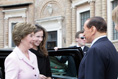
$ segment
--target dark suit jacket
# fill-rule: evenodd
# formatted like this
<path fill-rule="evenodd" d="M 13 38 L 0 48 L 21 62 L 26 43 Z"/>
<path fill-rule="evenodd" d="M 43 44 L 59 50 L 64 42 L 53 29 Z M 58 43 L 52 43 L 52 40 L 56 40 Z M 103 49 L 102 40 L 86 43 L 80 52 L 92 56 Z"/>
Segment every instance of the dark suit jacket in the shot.
<path fill-rule="evenodd" d="M 88 51 L 89 47 L 85 46 L 84 47 L 83 52 L 84 54 Z"/>
<path fill-rule="evenodd" d="M 79 71 L 78 79 L 117 79 L 118 73 L 118 54 L 115 48 L 111 42 L 109 41 L 107 37 L 103 37 L 103 38 L 98 39 L 87 52 L 86 54 L 83 58 L 80 64 Z"/>

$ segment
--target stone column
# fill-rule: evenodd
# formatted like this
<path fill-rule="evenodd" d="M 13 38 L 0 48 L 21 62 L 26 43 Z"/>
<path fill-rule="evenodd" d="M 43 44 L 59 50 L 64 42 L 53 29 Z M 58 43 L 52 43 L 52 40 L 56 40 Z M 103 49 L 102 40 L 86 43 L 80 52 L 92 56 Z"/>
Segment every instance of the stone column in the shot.
<path fill-rule="evenodd" d="M 66 0 L 66 6 L 65 4 L 66 10 L 66 15 L 65 13 L 66 21 L 66 46 L 70 46 L 72 40 L 72 36 L 71 38 L 72 34 L 71 29 L 72 31 L 71 24 L 71 14 L 72 16 L 71 9 L 71 2 L 68 0 Z"/>
<path fill-rule="evenodd" d="M 96 4 L 95 7 L 96 5 L 95 10 L 96 10 L 95 13 L 96 13 L 95 16 L 102 16 L 102 0 L 96 0 Z"/>
<path fill-rule="evenodd" d="M 27 22 L 28 22 L 32 24 L 34 24 L 34 20 L 35 14 L 34 15 L 35 11 L 34 13 L 35 9 L 34 11 L 34 5 L 32 4 L 30 5 L 29 6 L 28 13 Z"/>
<path fill-rule="evenodd" d="M 8 39 L 9 41 L 8 36 L 8 31 L 9 33 L 8 28 L 8 18 L 4 18 L 4 48 L 8 48 Z"/>
<path fill-rule="evenodd" d="M 77 30 L 76 21 L 76 7 L 72 7 L 72 44 L 76 43 L 75 42 L 75 35 L 77 31 L 76 28 Z"/>
<path fill-rule="evenodd" d="M 95 1 L 90 1 L 90 17 L 94 17 L 95 15 Z"/>
<path fill-rule="evenodd" d="M 3 48 L 4 46 L 4 33 L 3 20 L 4 20 L 3 15 L 3 11 L 2 13 L 3 8 L 0 8 L 0 48 Z"/>
<path fill-rule="evenodd" d="M 102 0 L 102 16 L 107 22 L 107 0 Z"/>

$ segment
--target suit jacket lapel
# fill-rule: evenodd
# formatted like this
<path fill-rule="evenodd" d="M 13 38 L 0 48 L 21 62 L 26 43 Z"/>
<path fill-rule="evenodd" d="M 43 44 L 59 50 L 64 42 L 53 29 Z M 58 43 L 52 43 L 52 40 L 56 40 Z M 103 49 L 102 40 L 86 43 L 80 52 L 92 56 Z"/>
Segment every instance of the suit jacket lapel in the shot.
<path fill-rule="evenodd" d="M 90 49 L 86 46 L 84 46 L 83 52 L 87 52 L 87 50 Z"/>
<path fill-rule="evenodd" d="M 29 65 L 30 66 L 35 67 L 33 65 L 33 61 L 31 56 L 29 55 L 30 60 L 24 56 L 23 61 Z"/>

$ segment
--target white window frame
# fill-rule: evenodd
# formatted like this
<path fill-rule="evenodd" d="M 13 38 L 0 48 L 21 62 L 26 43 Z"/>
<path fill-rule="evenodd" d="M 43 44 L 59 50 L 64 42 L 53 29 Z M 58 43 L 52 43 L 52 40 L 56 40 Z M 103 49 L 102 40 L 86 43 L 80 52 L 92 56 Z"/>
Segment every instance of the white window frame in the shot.
<path fill-rule="evenodd" d="M 60 47 L 61 49 L 62 45 L 62 32 L 63 22 L 62 24 L 64 17 L 62 16 L 55 16 L 57 17 L 53 16 L 55 17 L 50 17 L 38 20 L 35 22 L 38 23 L 40 25 L 41 25 L 49 32 L 53 31 L 57 31 L 57 47 Z M 50 26 L 52 22 L 53 26 Z"/>
<path fill-rule="evenodd" d="M 112 28 L 112 1 L 114 0 L 108 0 L 107 3 L 107 24 L 108 28 L 107 29 L 108 31 L 107 35 L 110 40 L 112 40 L 113 34 L 113 30 L 111 30 Z"/>
<path fill-rule="evenodd" d="M 12 28 L 11 30 L 12 26 L 12 23 L 19 23 L 24 21 L 12 21 L 10 22 L 9 23 L 9 47 L 12 48 L 13 48 L 12 45 Z"/>
<path fill-rule="evenodd" d="M 76 21 L 77 25 L 77 30 L 81 30 L 81 26 L 80 28 L 81 24 L 81 13 L 88 11 L 90 11 L 90 7 L 91 6 L 87 5 L 83 7 L 78 7 L 77 10 L 77 23 Z"/>
<path fill-rule="evenodd" d="M 26 10 L 27 10 L 27 8 L 20 8 L 20 9 L 10 9 L 10 10 L 4 10 L 2 11 L 5 14 L 4 19 L 8 20 L 8 24 L 9 26 L 8 27 L 9 29 L 8 30 L 9 30 L 8 38 L 9 40 L 8 40 L 8 46 L 5 46 L 6 41 L 4 42 L 4 48 L 12 48 L 12 46 L 11 47 L 12 43 L 11 43 L 12 37 L 11 37 L 12 35 L 11 35 L 11 27 L 12 25 L 11 25 L 12 23 L 16 23 L 16 22 L 23 22 L 23 21 L 18 21 L 17 19 L 16 21 L 9 21 L 9 18 L 14 18 L 15 17 L 16 18 L 16 17 L 23 17 L 23 18 L 26 17 Z M 4 37 L 4 38 L 6 38 Z M 6 40 L 6 39 L 5 40 Z"/>
<path fill-rule="evenodd" d="M 108 32 L 107 35 L 108 33 L 108 38 L 113 41 L 118 41 L 116 40 L 112 40 L 113 36 L 113 30 L 110 29 L 113 29 L 112 21 L 113 23 L 112 18 L 112 1 L 115 1 L 113 0 L 108 0 L 107 3 L 107 23 L 108 29 L 107 27 Z"/>

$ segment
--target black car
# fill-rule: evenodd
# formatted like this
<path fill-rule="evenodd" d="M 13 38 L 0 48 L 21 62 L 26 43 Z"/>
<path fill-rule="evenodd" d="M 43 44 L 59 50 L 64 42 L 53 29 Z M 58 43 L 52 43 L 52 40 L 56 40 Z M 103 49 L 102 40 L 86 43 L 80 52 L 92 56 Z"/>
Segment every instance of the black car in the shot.
<path fill-rule="evenodd" d="M 53 79 L 77 79 L 79 65 L 81 60 L 83 56 L 83 52 L 82 52 L 81 48 L 77 47 L 79 48 L 60 48 L 56 51 L 53 49 L 48 50 L 50 61 L 50 65 Z M 3 76 L 5 76 L 4 69 L 4 61 L 7 55 L 8 56 L 12 51 L 12 49 L 0 49 L 0 78 L 2 79 L 6 78 Z M 62 60 L 65 58 L 65 59 L 63 62 Z"/>
<path fill-rule="evenodd" d="M 4 69 L 4 61 L 6 57 L 7 56 L 11 53 L 12 49 L 0 49 L 0 79 L 5 79 L 4 76 L 5 76 Z"/>

